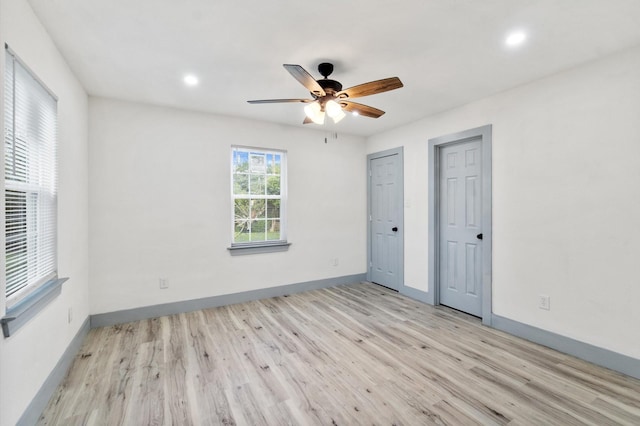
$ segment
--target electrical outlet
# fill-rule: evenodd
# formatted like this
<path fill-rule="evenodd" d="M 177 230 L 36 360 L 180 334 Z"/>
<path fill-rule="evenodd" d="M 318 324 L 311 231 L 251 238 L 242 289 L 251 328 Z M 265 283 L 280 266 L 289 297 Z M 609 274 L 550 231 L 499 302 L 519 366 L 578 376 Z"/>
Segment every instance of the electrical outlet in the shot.
<path fill-rule="evenodd" d="M 160 278 L 159 281 L 159 288 L 162 289 L 167 289 L 168 287 L 168 280 L 165 278 Z"/>
<path fill-rule="evenodd" d="M 539 295 L 539 308 L 545 310 L 550 310 L 550 296 L 546 295 Z"/>
<path fill-rule="evenodd" d="M 335 267 L 337 267 L 339 264 L 339 260 L 338 258 L 334 258 L 332 261 L 332 265 Z"/>
<path fill-rule="evenodd" d="M 69 307 L 68 310 L 68 323 L 71 323 L 73 319 L 73 314 L 72 307 Z"/>

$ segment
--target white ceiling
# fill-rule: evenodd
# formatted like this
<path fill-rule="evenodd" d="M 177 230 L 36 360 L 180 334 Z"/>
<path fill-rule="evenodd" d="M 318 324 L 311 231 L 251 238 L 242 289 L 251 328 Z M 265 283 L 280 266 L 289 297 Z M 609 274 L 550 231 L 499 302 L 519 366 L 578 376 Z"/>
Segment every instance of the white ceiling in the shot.
<path fill-rule="evenodd" d="M 347 87 L 387 77 L 399 76 L 405 88 L 356 100 L 387 111 L 380 119 L 348 116 L 341 123 L 324 128 L 360 135 L 369 135 L 396 127 L 577 65 L 640 44 L 640 0 L 326 0 L 321 2 L 274 0 L 28 0 L 89 94 L 301 126 L 304 115 L 302 104 L 247 105 L 249 99 L 308 98 L 309 94 L 281 65 L 285 63 L 300 64 L 318 79 L 317 64 L 326 61 L 336 64 L 332 77 Z M 503 45 L 508 32 L 518 28 L 528 32 L 528 41 L 516 50 Z M 194 73 L 201 79 L 198 87 L 187 88 L 181 80 L 185 73 Z"/>

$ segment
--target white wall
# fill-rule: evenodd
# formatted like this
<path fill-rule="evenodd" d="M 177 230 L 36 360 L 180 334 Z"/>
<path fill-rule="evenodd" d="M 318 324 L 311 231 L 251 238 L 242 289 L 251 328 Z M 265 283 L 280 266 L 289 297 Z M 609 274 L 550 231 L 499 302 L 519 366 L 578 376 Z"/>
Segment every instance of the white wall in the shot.
<path fill-rule="evenodd" d="M 63 285 L 62 293 L 34 318 L 8 339 L 0 338 L 0 425 L 14 425 L 42 385 L 89 314 L 88 289 L 88 154 L 88 97 L 40 24 L 26 0 L 1 0 L 0 5 L 0 36 L 3 46 L 6 42 L 17 54 L 59 98 L 58 109 L 59 138 L 58 253 L 59 276 L 71 278 Z M 4 280 L 2 275 L 0 298 L 0 313 L 5 313 Z M 73 309 L 73 319 L 69 324 L 67 318 L 69 308 Z M 0 59 L 4 65 L 4 48 Z"/>
<path fill-rule="evenodd" d="M 493 310 L 495 314 L 640 359 L 640 280 L 638 276 L 640 197 L 640 47 L 594 63 L 570 70 L 371 138 L 367 142 L 367 153 L 400 146 L 405 149 L 405 252 L 405 284 L 428 292 L 427 247 L 428 236 L 427 222 L 428 190 L 427 149 L 428 139 L 493 123 Z M 544 311 L 537 308 L 538 294 L 551 295 L 551 311 Z"/>
<path fill-rule="evenodd" d="M 323 132 L 213 115 L 90 97 L 90 255 L 91 313 L 95 314 L 177 301 L 207 297 L 321 279 L 364 273 L 366 269 L 366 199 L 365 144 L 363 138 L 342 136 L 325 144 Z M 232 144 L 288 150 L 288 240 L 293 244 L 287 252 L 234 256 L 229 255 L 231 231 L 230 172 L 230 148 Z M 169 289 L 159 290 L 160 277 L 168 279 Z M 339 266 L 331 265 L 332 258 L 339 258 Z"/>

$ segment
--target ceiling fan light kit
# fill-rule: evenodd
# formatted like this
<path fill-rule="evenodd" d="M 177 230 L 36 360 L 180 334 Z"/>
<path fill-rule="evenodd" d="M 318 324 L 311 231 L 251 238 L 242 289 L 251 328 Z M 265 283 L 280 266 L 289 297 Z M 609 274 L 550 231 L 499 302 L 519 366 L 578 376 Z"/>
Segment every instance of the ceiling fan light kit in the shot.
<path fill-rule="evenodd" d="M 340 121 L 346 116 L 345 111 L 350 112 L 354 115 L 361 115 L 366 117 L 375 118 L 382 116 L 385 112 L 376 108 L 353 102 L 347 99 L 362 97 L 397 89 L 404 86 L 398 77 L 393 77 L 369 82 L 343 90 L 340 82 L 328 78 L 334 68 L 331 63 L 321 63 L 318 67 L 319 72 L 324 78 L 316 80 L 301 65 L 283 64 L 284 68 L 309 91 L 313 99 L 284 99 L 252 100 L 247 102 L 252 104 L 269 103 L 289 103 L 294 102 L 307 103 L 304 109 L 306 116 L 304 124 L 312 123 L 324 124 L 326 114 L 336 123 Z"/>

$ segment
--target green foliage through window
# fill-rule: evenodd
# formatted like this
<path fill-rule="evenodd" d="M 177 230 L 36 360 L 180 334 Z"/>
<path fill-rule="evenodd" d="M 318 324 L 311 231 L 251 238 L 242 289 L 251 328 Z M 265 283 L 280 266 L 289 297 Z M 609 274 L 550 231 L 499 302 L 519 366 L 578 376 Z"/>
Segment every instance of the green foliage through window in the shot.
<path fill-rule="evenodd" d="M 277 151 L 263 151 L 252 149 L 234 147 L 232 151 L 232 168 L 234 216 L 233 231 L 233 244 L 285 240 L 281 227 L 282 221 L 283 190 L 283 169 L 285 162 L 285 153 Z"/>

